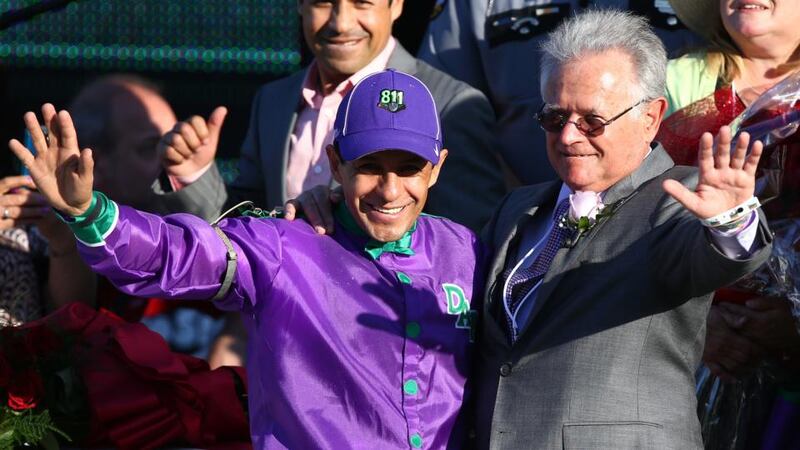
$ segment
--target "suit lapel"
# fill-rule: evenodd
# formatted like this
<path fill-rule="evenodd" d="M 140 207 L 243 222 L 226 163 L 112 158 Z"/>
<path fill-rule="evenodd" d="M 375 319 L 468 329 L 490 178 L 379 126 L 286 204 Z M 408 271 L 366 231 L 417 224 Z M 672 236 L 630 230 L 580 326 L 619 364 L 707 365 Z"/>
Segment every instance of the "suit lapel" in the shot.
<path fill-rule="evenodd" d="M 262 112 L 262 118 L 259 126 L 262 131 L 260 136 L 263 159 L 262 174 L 273 174 L 278 176 L 267 176 L 264 181 L 267 188 L 266 199 L 268 207 L 281 206 L 286 202 L 286 177 L 291 138 L 298 117 L 297 110 L 301 99 L 302 87 L 306 71 L 301 71 L 291 76 L 284 88 L 274 92 L 274 96 L 265 99 L 265 103 L 261 105 Z"/>
<path fill-rule="evenodd" d="M 541 284 L 536 295 L 535 304 L 527 322 L 523 326 L 520 331 L 520 336 L 524 335 L 530 326 L 536 316 L 541 310 L 565 274 L 579 265 L 580 257 L 587 248 L 594 237 L 601 232 L 605 222 L 602 222 L 593 227 L 587 235 L 581 237 L 572 248 L 564 247 L 559 250 L 553 259 L 547 272 L 544 276 Z"/>
<path fill-rule="evenodd" d="M 513 259 L 509 260 L 509 249 L 517 248 L 521 235 L 518 230 L 524 230 L 539 208 L 538 206 L 532 206 L 514 221 L 508 224 L 507 232 L 500 234 L 506 238 L 495 251 L 494 262 L 488 279 L 493 280 L 493 284 L 488 287 L 487 301 L 485 301 L 483 315 L 487 329 L 495 341 L 502 342 L 508 345 L 508 339 L 505 331 L 508 326 L 503 300 L 502 290 L 505 282 L 503 275 L 504 269 L 507 264 L 514 264 Z"/>
<path fill-rule="evenodd" d="M 644 183 L 660 175 L 675 165 L 674 163 L 662 146 L 658 143 L 637 170 L 608 189 L 604 197 L 604 203 L 609 205 L 626 198 L 632 195 Z"/>
<path fill-rule="evenodd" d="M 551 298 L 552 294 L 566 273 L 577 268 L 584 252 L 591 251 L 591 244 L 593 239 L 602 233 L 607 221 L 603 221 L 592 228 L 588 234 L 581 237 L 573 247 L 560 249 L 554 258 L 536 294 L 536 302 L 528 320 L 520 331 L 520 342 L 527 333 L 536 316 Z M 660 175 L 674 165 L 671 159 L 663 148 L 658 144 L 637 170 L 611 187 L 606 193 L 603 200 L 606 205 L 611 206 L 618 202 L 616 208 L 622 207 L 626 200 L 636 193 L 637 189 L 646 182 Z"/>
<path fill-rule="evenodd" d="M 494 254 L 493 261 L 488 277 L 492 282 L 491 286 L 487 286 L 487 293 L 485 297 L 483 316 L 488 330 L 496 341 L 509 342 L 505 331 L 507 325 L 503 302 L 502 290 L 505 282 L 503 275 L 505 267 L 509 264 L 514 264 L 518 247 L 522 234 L 541 206 L 553 201 L 557 195 L 561 185 L 560 181 L 537 186 L 529 192 L 525 192 L 514 204 L 503 205 L 503 213 L 498 219 L 491 240 L 494 244 Z M 500 236 L 502 240 L 498 242 L 495 238 Z"/>

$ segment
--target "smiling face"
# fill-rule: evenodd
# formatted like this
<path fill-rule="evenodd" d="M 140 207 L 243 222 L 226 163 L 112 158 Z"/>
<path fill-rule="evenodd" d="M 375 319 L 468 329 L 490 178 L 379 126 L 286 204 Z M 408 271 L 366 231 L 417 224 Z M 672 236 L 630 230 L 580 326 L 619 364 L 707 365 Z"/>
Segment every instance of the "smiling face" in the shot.
<path fill-rule="evenodd" d="M 567 123 L 560 132 L 546 132 L 548 159 L 560 177 L 572 190 L 602 192 L 637 169 L 649 150 L 649 145 L 654 137 L 666 106 L 666 99 L 661 98 L 646 102 L 606 126 L 602 134 L 590 138 L 578 130 L 574 123 Z M 582 55 L 554 70 L 545 84 L 544 99 L 551 108 L 567 112 L 571 121 L 576 121 L 580 116 L 594 115 L 604 120 L 608 120 L 641 100 L 640 89 L 630 89 L 638 84 L 630 55 L 620 51 L 612 50 L 602 53 Z"/>
<path fill-rule="evenodd" d="M 400 239 L 411 227 L 422 211 L 428 195 L 428 189 L 434 185 L 447 154 L 446 150 L 441 150 L 439 162 L 435 165 L 417 155 L 401 150 L 387 150 L 369 154 L 350 162 L 342 162 L 333 146 L 328 146 L 327 151 L 334 179 L 342 185 L 346 205 L 356 222 L 371 238 L 381 242 L 390 242 Z"/>
<path fill-rule="evenodd" d="M 800 21 L 800 4 L 795 0 L 720 0 L 720 11 L 724 28 L 740 48 L 744 49 L 753 44 L 758 44 L 760 40 L 776 39 L 793 42 L 795 48 L 800 42 L 800 29 L 797 25 Z M 768 40 L 764 45 L 770 45 Z"/>
<path fill-rule="evenodd" d="M 366 66 L 384 49 L 391 35 L 392 25 L 402 12 L 403 0 L 300 0 L 298 6 L 302 19 L 303 34 L 306 42 L 315 57 L 324 82 L 328 81 L 337 84 Z"/>

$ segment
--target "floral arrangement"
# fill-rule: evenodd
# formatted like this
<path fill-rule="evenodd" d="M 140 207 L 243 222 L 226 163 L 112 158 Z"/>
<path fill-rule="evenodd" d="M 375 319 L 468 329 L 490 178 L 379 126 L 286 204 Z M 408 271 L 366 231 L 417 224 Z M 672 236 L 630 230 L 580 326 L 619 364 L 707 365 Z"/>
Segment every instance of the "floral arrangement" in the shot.
<path fill-rule="evenodd" d="M 211 371 L 206 362 L 197 358 L 172 352 L 163 338 L 140 323 L 129 323 L 105 310 L 98 311 L 80 303 L 71 303 L 43 318 L 20 327 L 0 328 L 0 450 L 13 449 L 28 446 L 57 450 L 60 441 L 80 448 L 97 447 L 128 449 L 158 448 L 169 445 L 211 448 L 250 449 L 246 402 L 246 376 L 242 367 L 224 367 Z"/>
<path fill-rule="evenodd" d="M 67 341 L 60 339 L 50 328 L 23 328 L 9 327 L 0 330 L 0 399 L 3 403 L 0 409 L 0 450 L 11 449 L 27 445 L 39 446 L 47 449 L 58 448 L 56 435 L 67 441 L 71 440 L 69 436 L 56 426 L 44 401 L 46 389 L 57 389 L 57 385 L 52 383 L 60 371 L 69 370 L 69 353 L 62 351 L 68 346 Z M 49 398 L 56 398 L 57 394 L 53 393 Z"/>
<path fill-rule="evenodd" d="M 577 191 L 569 196 L 569 211 L 560 220 L 558 224 L 559 227 L 565 228 L 571 232 L 565 241 L 565 245 L 572 248 L 582 236 L 586 234 L 604 219 L 611 216 L 616 208 L 616 204 L 607 207 L 603 202 L 600 194 L 592 191 Z"/>

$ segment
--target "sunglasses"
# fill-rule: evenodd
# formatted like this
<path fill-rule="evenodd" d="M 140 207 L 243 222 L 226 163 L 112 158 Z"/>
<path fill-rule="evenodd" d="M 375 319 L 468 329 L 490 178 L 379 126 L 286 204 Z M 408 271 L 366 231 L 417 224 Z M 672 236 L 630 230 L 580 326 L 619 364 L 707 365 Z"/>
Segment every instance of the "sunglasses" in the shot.
<path fill-rule="evenodd" d="M 585 136 L 594 137 L 602 135 L 607 126 L 627 113 L 637 106 L 646 101 L 646 99 L 642 99 L 630 107 L 608 120 L 605 120 L 598 116 L 589 114 L 581 117 L 574 121 L 569 120 L 570 112 L 557 109 L 549 109 L 547 103 L 543 104 L 539 111 L 534 115 L 543 130 L 554 133 L 560 133 L 565 126 L 569 123 L 574 124 Z"/>

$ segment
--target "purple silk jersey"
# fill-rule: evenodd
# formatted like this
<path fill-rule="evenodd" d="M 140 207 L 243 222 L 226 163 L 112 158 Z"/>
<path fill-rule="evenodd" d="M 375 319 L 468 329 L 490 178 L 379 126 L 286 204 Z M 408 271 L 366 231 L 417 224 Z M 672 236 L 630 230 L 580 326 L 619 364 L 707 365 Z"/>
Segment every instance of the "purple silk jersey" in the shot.
<path fill-rule="evenodd" d="M 221 227 L 235 246 L 239 264 L 232 289 L 217 305 L 223 309 L 241 311 L 248 333 L 248 372 L 250 427 L 254 448 L 294 448 L 460 448 L 468 431 L 459 424 L 468 412 L 460 410 L 467 391 L 465 385 L 472 354 L 471 334 L 478 305 L 468 303 L 481 295 L 484 272 L 485 251 L 475 236 L 464 227 L 443 219 L 423 215 L 418 220 L 410 246 L 416 254 L 409 256 L 385 252 L 375 261 L 363 251 L 367 238 L 351 234 L 338 225 L 334 236 L 320 236 L 304 221 L 244 218 L 222 220 Z M 118 222 L 103 243 L 96 246 L 80 245 L 81 254 L 94 270 L 107 277 L 125 292 L 146 297 L 209 299 L 218 291 L 225 266 L 226 247 L 210 226 L 197 217 L 183 214 L 159 217 L 120 206 Z"/>

